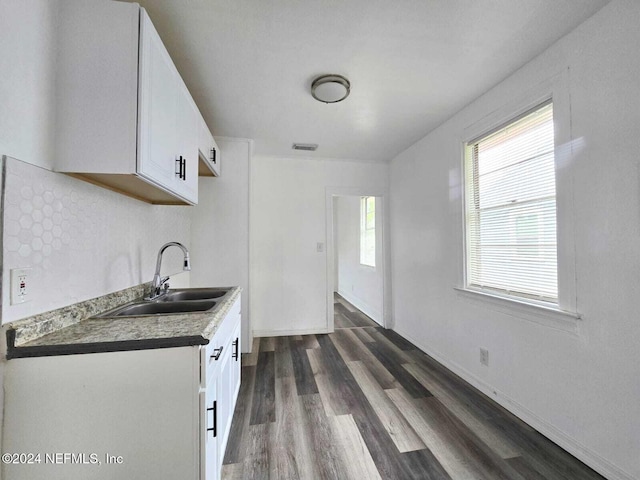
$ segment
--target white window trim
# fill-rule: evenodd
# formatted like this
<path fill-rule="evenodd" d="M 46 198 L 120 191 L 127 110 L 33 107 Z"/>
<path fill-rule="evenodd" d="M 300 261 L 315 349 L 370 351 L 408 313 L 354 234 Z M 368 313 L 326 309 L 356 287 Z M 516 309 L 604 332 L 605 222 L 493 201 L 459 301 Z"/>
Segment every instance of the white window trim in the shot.
<path fill-rule="evenodd" d="M 510 102 L 473 124 L 464 129 L 461 144 L 461 166 L 460 173 L 462 224 L 461 236 L 462 242 L 462 265 L 458 267 L 457 284 L 453 287 L 466 298 L 482 302 L 495 308 L 497 306 L 506 313 L 548 326 L 573 333 L 577 333 L 577 322 L 581 317 L 578 311 L 575 272 L 574 215 L 573 175 L 570 168 L 563 168 L 574 161 L 575 142 L 572 137 L 569 86 L 567 69 L 520 96 L 519 100 Z M 543 103 L 549 99 L 553 101 L 555 138 L 556 192 L 558 261 L 558 305 L 546 304 L 540 302 L 478 290 L 467 286 L 467 254 L 464 174 L 465 146 L 469 141 L 478 138 Z"/>
<path fill-rule="evenodd" d="M 370 265 L 362 262 L 362 228 L 363 214 L 362 207 L 364 199 L 372 197 L 373 196 L 360 196 L 360 223 L 358 226 L 358 236 L 359 240 L 358 247 L 358 251 L 359 267 L 362 269 L 371 270 L 375 271 L 376 265 Z M 376 250 L 374 254 L 374 262 L 377 264 L 377 241 L 374 240 Z M 377 216 L 376 219 L 373 230 L 374 230 L 374 239 L 377 239 L 376 235 L 377 220 Z M 374 216 L 377 209 L 374 202 Z"/>
<path fill-rule="evenodd" d="M 521 300 L 515 297 L 508 297 L 473 289 L 469 287 L 465 288 L 453 287 L 459 295 L 471 301 L 487 306 L 493 310 L 527 320 L 531 322 L 546 326 L 578 336 L 578 322 L 581 318 L 581 315 L 577 313 L 564 311 L 551 304 L 546 305 L 542 302 L 538 303 L 531 301 Z"/>

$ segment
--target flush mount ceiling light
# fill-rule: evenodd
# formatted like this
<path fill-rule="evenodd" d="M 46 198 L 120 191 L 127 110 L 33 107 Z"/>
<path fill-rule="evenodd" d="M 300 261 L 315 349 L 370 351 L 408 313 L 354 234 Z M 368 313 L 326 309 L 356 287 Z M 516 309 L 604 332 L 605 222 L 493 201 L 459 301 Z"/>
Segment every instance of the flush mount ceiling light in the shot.
<path fill-rule="evenodd" d="M 333 74 L 319 76 L 312 82 L 311 89 L 312 96 L 318 101 L 326 103 L 336 103 L 345 99 L 350 94 L 350 83 L 348 79 L 340 75 Z"/>

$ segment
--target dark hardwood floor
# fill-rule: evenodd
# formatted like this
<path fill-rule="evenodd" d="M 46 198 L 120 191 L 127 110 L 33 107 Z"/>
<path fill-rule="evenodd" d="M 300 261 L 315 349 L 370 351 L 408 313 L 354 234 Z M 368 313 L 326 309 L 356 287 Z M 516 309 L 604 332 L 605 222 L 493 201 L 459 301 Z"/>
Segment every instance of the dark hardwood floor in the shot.
<path fill-rule="evenodd" d="M 376 327 L 380 326 L 376 322 L 359 310 L 337 293 L 334 293 L 334 323 L 335 329 L 344 328 L 367 327 Z"/>
<path fill-rule="evenodd" d="M 358 479 L 443 479 L 586 480 L 603 478 L 392 331 L 382 329 L 360 312 L 351 310 L 338 299 L 349 315 L 338 306 L 335 313 L 348 319 L 331 334 L 254 339 L 253 352 L 242 357 L 242 383 L 223 466 L 223 479 Z"/>

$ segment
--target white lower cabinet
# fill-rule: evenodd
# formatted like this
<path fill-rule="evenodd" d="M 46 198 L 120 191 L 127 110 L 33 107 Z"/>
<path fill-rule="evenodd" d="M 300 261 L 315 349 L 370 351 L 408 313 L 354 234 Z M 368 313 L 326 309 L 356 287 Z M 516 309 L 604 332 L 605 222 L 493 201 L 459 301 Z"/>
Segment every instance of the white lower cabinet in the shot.
<path fill-rule="evenodd" d="M 14 454 L 16 461 L 2 464 L 2 478 L 14 480 L 121 479 L 213 480 L 220 478 L 221 468 L 240 382 L 240 299 L 238 297 L 208 345 L 118 352 L 11 359 L 6 364 L 3 454 Z"/>
<path fill-rule="evenodd" d="M 203 471 L 202 477 L 206 480 L 218 479 L 231 427 L 231 423 L 240 383 L 240 342 L 239 338 L 240 320 L 240 303 L 227 315 L 226 322 L 204 353 L 206 357 L 201 365 L 207 366 L 203 375 L 206 379 L 204 386 L 204 394 L 205 408 L 201 409 L 204 427 L 201 431 L 205 436 L 202 442 L 202 454 L 206 461 L 202 463 Z"/>

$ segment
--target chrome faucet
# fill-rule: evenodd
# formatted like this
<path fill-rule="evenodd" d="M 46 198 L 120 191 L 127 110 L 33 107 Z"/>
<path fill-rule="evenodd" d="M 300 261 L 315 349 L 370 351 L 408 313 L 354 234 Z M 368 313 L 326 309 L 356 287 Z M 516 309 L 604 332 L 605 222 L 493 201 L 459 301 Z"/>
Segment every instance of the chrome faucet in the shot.
<path fill-rule="evenodd" d="M 164 294 L 168 288 L 168 284 L 164 285 L 170 277 L 161 277 L 160 273 L 163 253 L 166 249 L 172 246 L 176 246 L 183 250 L 184 256 L 183 271 L 191 271 L 189 253 L 186 247 L 180 243 L 176 242 L 168 242 L 161 247 L 158 253 L 155 273 L 152 282 L 152 292 L 148 299 L 151 300 L 158 298 Z M 164 286 L 164 292 L 162 292 L 163 284 Z"/>

